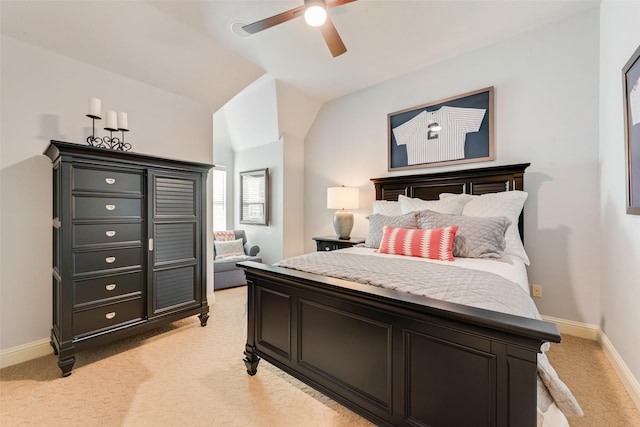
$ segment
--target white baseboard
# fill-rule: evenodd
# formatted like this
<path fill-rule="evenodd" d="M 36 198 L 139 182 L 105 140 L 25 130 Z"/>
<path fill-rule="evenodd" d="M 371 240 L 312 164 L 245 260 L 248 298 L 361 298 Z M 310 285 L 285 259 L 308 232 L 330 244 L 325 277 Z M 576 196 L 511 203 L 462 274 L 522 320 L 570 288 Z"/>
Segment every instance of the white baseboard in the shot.
<path fill-rule="evenodd" d="M 569 335 L 592 340 L 597 341 L 598 337 L 601 332 L 599 326 L 557 318 L 549 316 L 542 316 L 543 320 L 545 320 L 556 324 L 561 334 L 563 333 Z"/>
<path fill-rule="evenodd" d="M 52 354 L 53 350 L 50 344 L 50 340 L 47 338 L 7 349 L 0 352 L 0 368 L 3 368 L 31 360 L 40 357 L 50 354 Z"/>
<path fill-rule="evenodd" d="M 560 333 L 596 341 L 600 344 L 607 358 L 613 367 L 636 406 L 640 411 L 640 384 L 634 376 L 609 339 L 598 326 L 556 318 L 548 316 L 542 316 L 544 320 L 555 323 L 558 327 Z"/>
<path fill-rule="evenodd" d="M 601 345 L 605 354 L 611 363 L 614 369 L 620 378 L 622 382 L 636 406 L 640 411 L 640 384 L 631 372 L 604 332 L 601 332 L 598 338 L 598 341 Z"/>

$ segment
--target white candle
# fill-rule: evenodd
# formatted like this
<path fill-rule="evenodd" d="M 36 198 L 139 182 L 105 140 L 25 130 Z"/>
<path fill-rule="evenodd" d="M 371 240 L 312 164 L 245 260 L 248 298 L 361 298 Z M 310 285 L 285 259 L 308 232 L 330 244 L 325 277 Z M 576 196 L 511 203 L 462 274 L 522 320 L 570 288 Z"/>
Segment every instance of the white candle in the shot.
<path fill-rule="evenodd" d="M 128 123 L 128 118 L 127 113 L 123 112 L 118 112 L 117 121 L 119 130 L 129 130 Z"/>
<path fill-rule="evenodd" d="M 99 118 L 101 118 L 101 100 L 97 98 L 93 97 L 92 96 L 89 100 L 89 108 L 88 115 L 93 116 Z"/>
<path fill-rule="evenodd" d="M 106 114 L 106 122 L 105 129 L 108 130 L 116 130 L 118 129 L 117 120 L 117 115 L 115 111 L 109 110 Z"/>

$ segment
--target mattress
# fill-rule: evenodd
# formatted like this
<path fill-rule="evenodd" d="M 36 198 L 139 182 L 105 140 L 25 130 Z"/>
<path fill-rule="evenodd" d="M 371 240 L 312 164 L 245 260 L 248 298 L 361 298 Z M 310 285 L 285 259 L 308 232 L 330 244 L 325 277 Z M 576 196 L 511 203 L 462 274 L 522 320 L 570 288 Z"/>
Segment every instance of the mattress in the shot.
<path fill-rule="evenodd" d="M 451 265 L 471 269 L 484 271 L 498 275 L 517 284 L 528 294 L 529 288 L 528 278 L 525 263 L 519 258 L 506 255 L 504 259 L 500 260 L 472 258 L 457 258 L 453 261 L 443 261 L 417 257 L 408 257 L 404 256 L 379 253 L 376 249 L 362 246 L 357 246 L 349 248 L 341 249 L 341 253 L 350 253 L 364 255 L 369 255 L 384 258 L 409 259 L 416 262 L 422 262 L 443 265 Z"/>

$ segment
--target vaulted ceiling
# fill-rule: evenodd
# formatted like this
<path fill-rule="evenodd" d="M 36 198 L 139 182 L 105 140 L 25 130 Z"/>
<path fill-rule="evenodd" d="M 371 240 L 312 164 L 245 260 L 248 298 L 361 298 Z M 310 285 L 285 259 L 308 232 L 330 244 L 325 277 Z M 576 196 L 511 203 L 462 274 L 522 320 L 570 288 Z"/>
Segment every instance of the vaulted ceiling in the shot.
<path fill-rule="evenodd" d="M 513 1 L 359 0 L 330 10 L 330 15 L 349 52 L 333 59 L 317 29 L 307 26 L 301 17 L 249 36 L 238 30 L 239 26 L 300 6 L 304 0 L 252 1 L 243 0 L 97 1 L 26 1 L 2 0 L 1 5 L 2 33 L 46 48 L 76 59 L 206 103 L 216 110 L 259 76 L 266 74 L 322 101 L 327 101 L 452 57 L 597 7 L 600 2 L 575 0 L 564 1 L 520 0 Z"/>

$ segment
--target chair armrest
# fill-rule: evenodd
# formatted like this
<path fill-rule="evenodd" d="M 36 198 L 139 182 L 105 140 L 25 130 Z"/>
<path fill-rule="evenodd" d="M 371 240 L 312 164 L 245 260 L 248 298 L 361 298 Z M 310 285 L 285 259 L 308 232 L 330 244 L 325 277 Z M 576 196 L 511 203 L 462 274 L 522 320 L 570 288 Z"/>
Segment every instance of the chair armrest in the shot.
<path fill-rule="evenodd" d="M 245 243 L 244 246 L 245 254 L 251 256 L 255 256 L 260 252 L 260 248 L 258 245 L 254 245 L 249 243 Z"/>

